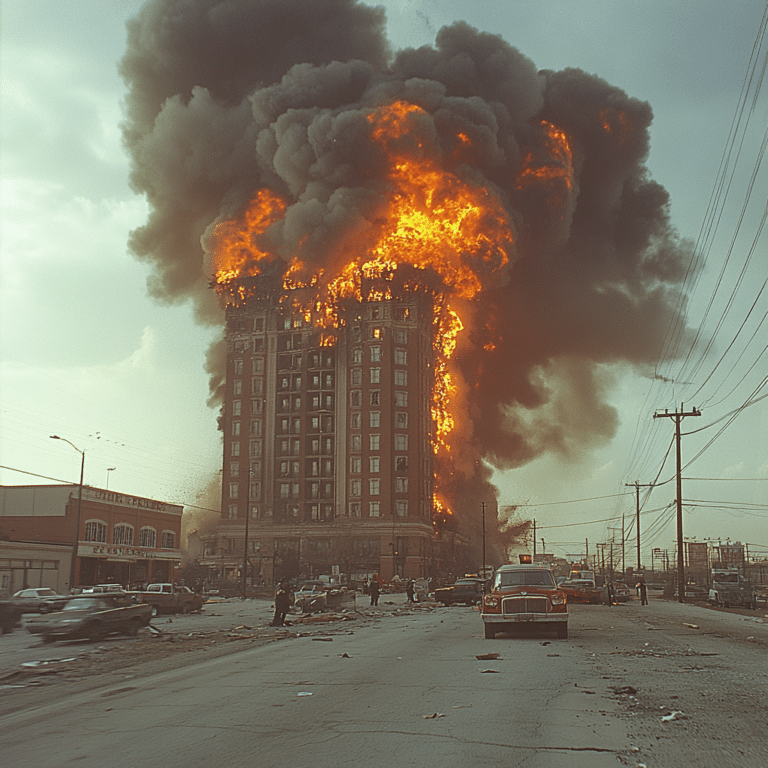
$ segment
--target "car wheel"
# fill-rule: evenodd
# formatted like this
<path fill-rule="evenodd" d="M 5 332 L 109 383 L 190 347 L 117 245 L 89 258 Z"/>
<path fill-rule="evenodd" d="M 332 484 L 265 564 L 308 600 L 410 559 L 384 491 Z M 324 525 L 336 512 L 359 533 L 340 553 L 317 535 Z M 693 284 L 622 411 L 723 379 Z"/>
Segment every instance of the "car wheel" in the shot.
<path fill-rule="evenodd" d="M 190 604 L 184 604 L 182 607 L 182 612 L 183 614 L 187 614 L 191 612 L 193 608 Z"/>
<path fill-rule="evenodd" d="M 490 640 L 494 639 L 496 634 L 495 627 L 489 623 L 484 624 L 484 631 L 485 639 Z"/>
<path fill-rule="evenodd" d="M 98 623 L 94 623 L 88 630 L 88 636 L 92 641 L 97 642 L 103 640 L 104 636 L 104 630 L 102 626 Z"/>
<path fill-rule="evenodd" d="M 568 623 L 561 623 L 556 626 L 557 635 L 559 639 L 568 639 Z"/>
<path fill-rule="evenodd" d="M 125 632 L 127 636 L 135 637 L 142 625 L 141 619 L 135 618 L 129 621 L 126 627 Z"/>

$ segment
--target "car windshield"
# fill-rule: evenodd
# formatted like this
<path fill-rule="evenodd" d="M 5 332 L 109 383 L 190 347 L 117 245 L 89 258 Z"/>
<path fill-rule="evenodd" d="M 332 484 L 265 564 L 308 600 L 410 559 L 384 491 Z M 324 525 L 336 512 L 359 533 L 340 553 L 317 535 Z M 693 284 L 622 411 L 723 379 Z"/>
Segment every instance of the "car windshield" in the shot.
<path fill-rule="evenodd" d="M 96 598 L 86 598 L 82 599 L 72 599 L 65 605 L 63 610 L 67 611 L 86 610 L 96 609 L 104 607 L 104 601 Z"/>
<path fill-rule="evenodd" d="M 495 587 L 520 586 L 541 586 L 554 587 L 555 585 L 551 572 L 543 570 L 517 570 L 513 571 L 500 571 L 496 576 Z"/>

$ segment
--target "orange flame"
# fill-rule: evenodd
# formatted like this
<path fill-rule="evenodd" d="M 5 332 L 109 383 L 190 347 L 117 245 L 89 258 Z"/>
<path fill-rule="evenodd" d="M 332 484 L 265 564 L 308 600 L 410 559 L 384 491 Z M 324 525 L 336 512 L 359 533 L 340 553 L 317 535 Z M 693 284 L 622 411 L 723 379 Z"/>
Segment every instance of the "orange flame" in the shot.
<path fill-rule="evenodd" d="M 544 142 L 544 155 L 533 150 L 529 151 L 523 162 L 523 166 L 517 178 L 518 189 L 522 189 L 526 185 L 538 183 L 551 183 L 559 181 L 563 182 L 568 190 L 574 186 L 573 156 L 569 137 L 565 131 L 546 121 L 542 121 L 540 125 Z"/>

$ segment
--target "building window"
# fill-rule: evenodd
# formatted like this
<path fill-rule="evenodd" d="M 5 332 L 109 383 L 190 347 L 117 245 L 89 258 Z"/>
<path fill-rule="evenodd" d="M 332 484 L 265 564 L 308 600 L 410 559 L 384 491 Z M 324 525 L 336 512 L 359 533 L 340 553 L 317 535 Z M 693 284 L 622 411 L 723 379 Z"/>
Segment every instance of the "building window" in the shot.
<path fill-rule="evenodd" d="M 369 436 L 369 449 L 372 451 L 380 451 L 380 433 L 370 433 Z"/>
<path fill-rule="evenodd" d="M 395 489 L 396 493 L 408 493 L 408 477 L 396 477 L 395 485 Z"/>
<path fill-rule="evenodd" d="M 242 393 L 242 381 L 240 380 L 236 380 L 233 384 L 233 394 L 236 396 L 240 396 Z"/>
<path fill-rule="evenodd" d="M 403 348 L 395 348 L 395 365 L 407 365 L 407 350 Z"/>
<path fill-rule="evenodd" d="M 241 414 L 241 409 L 242 403 L 238 400 L 239 401 L 234 401 L 232 405 L 232 415 L 235 416 L 240 416 Z"/>
<path fill-rule="evenodd" d="M 263 411 L 263 400 L 259 399 L 253 399 L 251 402 L 251 410 L 252 414 L 261 414 Z"/>
<path fill-rule="evenodd" d="M 85 541 L 102 542 L 106 543 L 107 539 L 107 527 L 104 522 L 96 520 L 91 520 L 86 522 L 85 529 Z"/>
<path fill-rule="evenodd" d="M 395 391 L 395 403 L 396 407 L 408 407 L 408 393 L 405 391 Z"/>
<path fill-rule="evenodd" d="M 261 477 L 261 460 L 251 461 L 249 469 L 250 473 L 250 477 Z"/>
<path fill-rule="evenodd" d="M 369 504 L 369 517 L 380 517 L 380 502 L 376 501 L 370 501 Z"/>
<path fill-rule="evenodd" d="M 350 370 L 350 386 L 362 386 L 362 370 L 358 368 Z"/>
<path fill-rule="evenodd" d="M 232 457 L 240 457 L 240 443 L 234 440 L 231 444 L 230 453 Z"/>
<path fill-rule="evenodd" d="M 250 519 L 259 519 L 259 509 L 258 505 L 250 505 Z M 253 541 L 249 543 L 251 544 L 258 543 Z M 260 549 L 260 542 L 258 548 L 256 549 Z"/>
<path fill-rule="evenodd" d="M 359 434 L 352 434 L 350 442 L 350 450 L 354 452 L 355 451 L 362 451 L 362 436 Z"/>
<path fill-rule="evenodd" d="M 380 427 L 380 423 L 381 411 L 372 411 L 369 415 L 369 426 L 376 428 Z"/>
<path fill-rule="evenodd" d="M 408 428 L 408 414 L 405 412 L 396 412 L 395 417 L 395 424 L 396 428 Z"/>
<path fill-rule="evenodd" d="M 361 517 L 361 506 L 360 502 L 349 502 L 349 517 Z"/>
<path fill-rule="evenodd" d="M 250 434 L 254 436 L 261 436 L 262 432 L 262 420 L 252 420 L 250 424 Z"/>
<path fill-rule="evenodd" d="M 230 504 L 228 507 L 228 515 L 229 519 L 236 519 L 237 517 L 237 505 L 235 504 Z"/>
<path fill-rule="evenodd" d="M 248 541 L 248 554 L 255 554 L 261 551 L 261 543 L 260 539 L 254 539 Z M 253 520 L 258 518 L 258 513 L 252 515 Z"/>
<path fill-rule="evenodd" d="M 291 498 L 299 498 L 300 492 L 300 485 L 297 481 L 291 484 Z"/>
<path fill-rule="evenodd" d="M 333 374 L 329 373 L 326 373 L 324 379 L 324 387 L 327 388 L 332 388 L 333 386 Z"/>
<path fill-rule="evenodd" d="M 171 531 L 163 531 L 161 539 L 161 549 L 175 549 L 175 533 Z"/>
<path fill-rule="evenodd" d="M 259 395 L 263 394 L 263 378 L 252 378 L 251 393 L 253 395 Z"/>
<path fill-rule="evenodd" d="M 350 403 L 351 407 L 361 407 L 361 391 L 357 390 L 350 391 Z"/>
<path fill-rule="evenodd" d="M 127 524 L 117 524 L 113 530 L 113 545 L 132 546 L 133 544 L 133 527 Z"/>
<path fill-rule="evenodd" d="M 394 443 L 396 451 L 408 451 L 408 434 L 395 434 Z"/>
<path fill-rule="evenodd" d="M 229 468 L 229 473 L 230 477 L 239 477 L 239 462 L 231 462 Z"/>
<path fill-rule="evenodd" d="M 380 383 L 380 377 L 381 369 L 377 367 L 370 369 L 370 383 L 375 384 Z"/>
<path fill-rule="evenodd" d="M 401 369 L 396 369 L 394 373 L 394 380 L 395 386 L 407 386 L 407 370 Z"/>
<path fill-rule="evenodd" d="M 262 456 L 262 440 L 250 440 L 249 451 L 250 449 L 250 456 Z"/>
<path fill-rule="evenodd" d="M 381 347 L 378 345 L 374 345 L 370 347 L 370 358 L 371 362 L 380 362 L 381 358 Z"/>
<path fill-rule="evenodd" d="M 353 429 L 361 429 L 361 412 L 352 412 L 350 415 L 350 427 Z"/>
<path fill-rule="evenodd" d="M 285 499 L 290 498 L 290 483 L 281 483 L 279 488 L 280 492 L 280 498 Z"/>
<path fill-rule="evenodd" d="M 408 333 L 407 329 L 395 329 L 394 334 L 395 342 L 398 344 L 408 344 Z"/>
<path fill-rule="evenodd" d="M 362 495 L 362 483 L 360 479 L 354 479 L 350 481 L 350 496 L 356 496 L 358 497 Z"/>
<path fill-rule="evenodd" d="M 243 359 L 236 359 L 234 362 L 234 375 L 243 375 Z"/>
<path fill-rule="evenodd" d="M 362 364 L 362 348 L 358 347 L 352 350 L 352 364 Z"/>
<path fill-rule="evenodd" d="M 234 436 L 238 436 L 240 435 L 241 423 L 240 421 L 233 421 L 231 425 L 232 431 L 232 435 Z"/>
<path fill-rule="evenodd" d="M 374 390 L 370 392 L 370 406 L 380 406 L 380 390 Z"/>
<path fill-rule="evenodd" d="M 396 515 L 399 517 L 406 517 L 408 514 L 408 500 L 396 500 Z"/>
<path fill-rule="evenodd" d="M 249 499 L 260 499 L 261 493 L 261 483 L 257 481 L 251 481 L 249 485 Z"/>
<path fill-rule="evenodd" d="M 377 478 L 370 478 L 369 481 L 369 495 L 374 496 L 378 496 L 380 493 L 380 480 Z"/>
<path fill-rule="evenodd" d="M 379 327 L 371 327 L 370 330 L 370 339 L 382 339 L 382 329 Z"/>
<path fill-rule="evenodd" d="M 238 482 L 229 482 L 229 498 L 234 499 L 238 498 Z"/>
<path fill-rule="evenodd" d="M 370 456 L 369 459 L 369 473 L 380 473 L 380 457 L 376 456 Z"/>
<path fill-rule="evenodd" d="M 403 456 L 398 456 L 400 457 L 396 457 L 396 471 L 401 472 L 406 472 L 408 469 L 408 462 L 407 457 Z"/>
<path fill-rule="evenodd" d="M 156 530 L 149 526 L 140 528 L 139 546 L 143 547 L 152 548 L 156 548 Z"/>

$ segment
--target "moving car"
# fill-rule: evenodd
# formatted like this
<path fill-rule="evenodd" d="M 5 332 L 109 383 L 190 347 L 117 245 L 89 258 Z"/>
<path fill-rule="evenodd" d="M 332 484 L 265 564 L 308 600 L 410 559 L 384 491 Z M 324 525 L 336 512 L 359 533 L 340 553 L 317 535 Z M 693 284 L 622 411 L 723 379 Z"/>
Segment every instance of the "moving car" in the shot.
<path fill-rule="evenodd" d="M 457 603 L 462 603 L 468 605 L 479 605 L 482 600 L 484 589 L 484 584 L 483 580 L 474 578 L 463 578 L 457 580 L 453 585 L 435 590 L 435 600 L 442 603 L 447 606 Z"/>
<path fill-rule="evenodd" d="M 486 639 L 493 639 L 498 632 L 512 632 L 519 627 L 534 625 L 553 629 L 562 640 L 568 638 L 568 625 L 567 596 L 563 590 L 557 587 L 551 571 L 547 565 L 531 563 L 530 556 L 521 555 L 521 563 L 501 566 L 496 572 L 491 591 L 482 600 L 482 615 Z"/>
<path fill-rule="evenodd" d="M 51 613 L 31 619 L 27 624 L 27 628 L 31 634 L 40 635 L 44 642 L 89 638 L 98 641 L 107 635 L 117 633 L 133 636 L 137 634 L 140 628 L 148 625 L 151 617 L 151 606 L 136 603 L 128 593 L 104 593 L 75 596 L 69 600 L 62 611 Z"/>
<path fill-rule="evenodd" d="M 622 602 L 627 602 L 631 600 L 631 591 L 625 583 L 619 582 L 613 582 L 615 600 L 617 603 Z"/>

